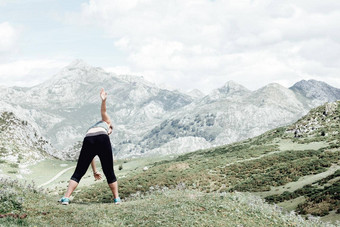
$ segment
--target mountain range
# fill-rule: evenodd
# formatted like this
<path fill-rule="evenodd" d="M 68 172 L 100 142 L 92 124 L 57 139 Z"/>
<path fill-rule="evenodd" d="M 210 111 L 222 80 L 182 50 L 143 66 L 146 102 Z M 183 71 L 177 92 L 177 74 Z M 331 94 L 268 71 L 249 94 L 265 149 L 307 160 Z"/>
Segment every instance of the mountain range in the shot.
<path fill-rule="evenodd" d="M 252 91 L 232 81 L 206 95 L 198 90 L 186 93 L 175 90 L 162 89 L 140 77 L 110 73 L 100 68 L 91 66 L 80 60 L 76 60 L 56 74 L 53 78 L 33 87 L 26 88 L 20 87 L 1 87 L 0 113 L 6 112 L 11 113 L 19 120 L 27 122 L 30 127 L 29 131 L 34 131 L 51 145 L 45 152 L 62 159 L 76 159 L 79 153 L 79 149 L 84 135 L 89 126 L 100 119 L 100 103 L 99 92 L 102 87 L 108 92 L 107 110 L 114 124 L 115 129 L 111 137 L 114 155 L 121 158 L 144 155 L 177 154 L 230 143 L 258 135 L 270 129 L 291 123 L 303 116 L 312 108 L 322 104 L 340 99 L 340 89 L 332 87 L 324 82 L 313 80 L 301 80 L 288 89 L 278 84 L 269 84 L 257 90 Z"/>

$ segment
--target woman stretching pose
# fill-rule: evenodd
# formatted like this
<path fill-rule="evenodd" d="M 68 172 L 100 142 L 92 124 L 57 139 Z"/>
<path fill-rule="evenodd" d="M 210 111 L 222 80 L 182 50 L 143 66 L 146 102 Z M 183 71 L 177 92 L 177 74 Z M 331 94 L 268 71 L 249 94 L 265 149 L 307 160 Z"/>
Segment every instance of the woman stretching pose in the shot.
<path fill-rule="evenodd" d="M 91 126 L 87 132 L 83 142 L 76 168 L 69 182 L 68 188 L 64 196 L 59 201 L 64 205 L 68 205 L 70 201 L 69 197 L 70 197 L 72 192 L 75 190 L 79 183 L 79 182 L 86 172 L 91 162 L 91 164 L 95 180 L 101 179 L 101 175 L 96 169 L 94 158 L 97 154 L 99 156 L 100 162 L 108 184 L 113 194 L 114 198 L 114 203 L 119 205 L 120 201 L 118 193 L 118 185 L 116 177 L 114 172 L 113 165 L 113 158 L 111 145 L 110 141 L 109 136 L 112 132 L 112 126 L 111 121 L 106 111 L 106 104 L 107 94 L 102 87 L 100 92 L 100 96 L 102 101 L 101 106 L 101 114 L 102 120 Z"/>

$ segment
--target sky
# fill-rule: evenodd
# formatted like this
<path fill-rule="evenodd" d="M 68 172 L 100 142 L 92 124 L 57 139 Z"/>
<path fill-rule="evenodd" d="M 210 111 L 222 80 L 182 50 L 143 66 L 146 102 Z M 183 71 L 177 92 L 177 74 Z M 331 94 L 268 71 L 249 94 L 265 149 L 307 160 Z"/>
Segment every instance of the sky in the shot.
<path fill-rule="evenodd" d="M 76 59 L 82 59 L 90 65 L 102 68 L 110 72 L 140 76 L 151 82 L 168 88 L 186 91 L 197 89 L 207 93 L 231 80 L 244 86 L 251 90 L 255 90 L 270 83 L 279 83 L 287 88 L 301 80 L 315 79 L 323 81 L 340 89 L 340 1 L 336 0 L 173 0 L 76 0 L 69 1 L 51 0 L 0 0 L 0 86 L 32 86 L 43 82 L 54 76 L 59 71 Z"/>

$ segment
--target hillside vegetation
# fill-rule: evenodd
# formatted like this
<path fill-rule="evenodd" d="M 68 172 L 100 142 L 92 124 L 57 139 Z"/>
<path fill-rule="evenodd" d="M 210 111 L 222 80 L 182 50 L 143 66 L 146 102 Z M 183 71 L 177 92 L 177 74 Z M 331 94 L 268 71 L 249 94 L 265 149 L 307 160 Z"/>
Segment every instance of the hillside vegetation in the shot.
<path fill-rule="evenodd" d="M 75 201 L 68 206 L 57 205 L 57 197 L 49 195 L 37 190 L 34 186 L 20 184 L 15 181 L 0 179 L 0 186 L 6 191 L 1 193 L 0 226 L 278 226 L 304 226 L 308 227 L 317 226 L 333 226 L 330 224 L 326 224 L 316 219 L 306 220 L 292 213 L 284 213 L 279 207 L 266 204 L 260 199 L 249 194 L 237 193 L 206 193 L 190 190 L 159 190 L 144 196 L 140 196 L 127 200 L 122 204 L 117 206 L 112 203 L 83 202 Z"/>
<path fill-rule="evenodd" d="M 174 158 L 153 163 L 146 171 L 142 171 L 143 166 L 137 166 L 119 179 L 120 196 L 124 199 L 121 206 L 113 206 L 112 196 L 105 181 L 76 190 L 70 206 L 59 206 L 56 201 L 65 189 L 60 190 L 60 195 L 52 195 L 38 190 L 32 185 L 21 185 L 17 182 L 0 179 L 2 214 L 0 225 L 43 225 L 61 226 L 66 225 L 81 226 L 85 225 L 94 226 L 130 225 L 135 226 L 185 226 L 189 225 L 206 226 L 333 226 L 308 215 L 323 216 L 322 220 L 330 221 L 337 225 L 339 220 L 339 188 L 340 150 L 339 146 L 340 108 L 340 101 L 315 108 L 314 110 L 294 124 L 269 131 L 257 137 L 229 145 L 185 154 Z M 259 195 L 270 203 L 289 204 L 287 209 L 296 211 L 288 214 L 275 204 L 269 204 L 253 194 Z M 132 160 L 120 160 L 117 164 L 123 169 Z M 295 212 L 306 216 L 302 217 L 295 214 Z"/>
<path fill-rule="evenodd" d="M 203 192 L 232 192 L 236 191 L 249 192 L 255 192 L 264 197 L 270 194 L 267 200 L 273 202 L 289 200 L 301 196 L 305 198 L 294 208 L 301 214 L 323 215 L 339 213 L 339 180 L 338 171 L 332 175 L 328 175 L 321 181 L 312 182 L 312 186 L 299 187 L 289 197 L 286 192 L 274 189 L 292 182 L 298 182 L 303 177 L 313 176 L 328 171 L 331 167 L 337 169 L 339 165 L 340 150 L 339 146 L 340 108 L 340 101 L 315 108 L 307 115 L 292 125 L 272 130 L 254 138 L 229 145 L 216 148 L 189 153 L 178 157 L 174 160 L 158 162 L 146 171 L 131 175 L 119 180 L 121 197 L 128 198 L 133 194 L 146 193 L 158 188 L 167 188 L 171 189 L 178 188 L 194 189 Z M 89 202 L 104 201 L 109 201 L 112 197 L 104 184 L 97 184 L 79 192 L 75 197 L 75 201 Z M 339 220 L 339 214 L 332 219 Z"/>

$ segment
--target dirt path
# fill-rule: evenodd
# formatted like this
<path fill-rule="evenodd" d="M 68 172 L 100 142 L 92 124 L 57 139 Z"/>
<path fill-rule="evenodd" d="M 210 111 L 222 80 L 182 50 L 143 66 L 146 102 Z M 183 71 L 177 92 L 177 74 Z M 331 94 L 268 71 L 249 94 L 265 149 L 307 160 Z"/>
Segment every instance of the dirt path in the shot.
<path fill-rule="evenodd" d="M 48 181 L 38 186 L 38 187 L 42 187 L 47 185 L 51 183 L 63 174 L 69 170 L 73 168 L 75 168 L 75 166 L 70 166 L 72 167 L 69 167 L 61 171 Z"/>

